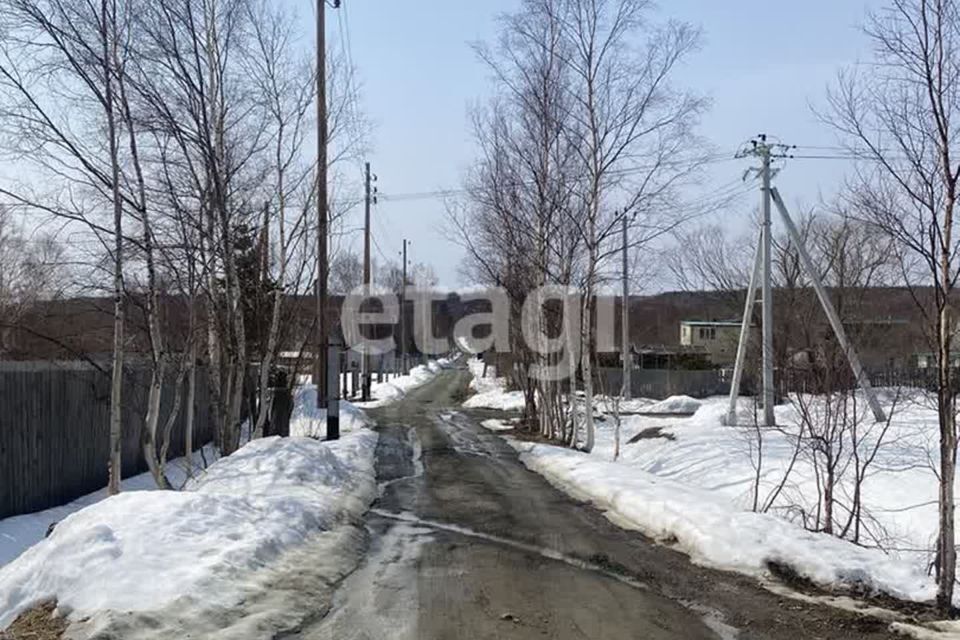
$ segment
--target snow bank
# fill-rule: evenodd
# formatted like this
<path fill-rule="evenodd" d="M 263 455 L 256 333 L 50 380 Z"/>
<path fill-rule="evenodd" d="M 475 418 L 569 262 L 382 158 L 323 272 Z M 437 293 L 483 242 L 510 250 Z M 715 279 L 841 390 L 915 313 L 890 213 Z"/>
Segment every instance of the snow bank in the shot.
<path fill-rule="evenodd" d="M 909 599 L 924 600 L 933 596 L 933 583 L 925 574 L 933 559 L 937 528 L 937 480 L 931 468 L 938 460 L 937 414 L 929 399 L 914 392 L 901 400 L 863 486 L 864 525 L 861 541 L 867 547 L 882 547 L 888 555 L 807 531 L 803 518 L 815 517 L 819 497 L 817 472 L 810 457 L 801 454 L 765 516 L 752 513 L 757 460 L 756 433 L 752 408 L 743 400 L 739 414 L 741 427 L 724 427 L 722 420 L 728 410 L 726 397 L 705 398 L 694 415 L 632 415 L 623 417 L 620 459 L 614 464 L 614 421 L 597 422 L 596 445 L 589 456 L 547 446 L 536 449 L 517 444 L 525 452 L 524 461 L 572 494 L 608 509 L 613 519 L 665 539 L 674 536 L 688 553 L 707 564 L 754 573 L 764 571 L 766 560 L 786 562 L 820 584 L 860 584 Z M 777 429 L 763 431 L 763 456 L 758 491 L 761 505 L 774 496 L 791 466 L 799 423 L 797 411 L 789 404 L 776 407 Z M 860 397 L 862 446 L 871 449 L 879 432 Z M 850 469 L 837 487 L 839 505 L 849 504 L 853 489 Z M 894 394 L 881 392 L 881 400 L 889 411 Z M 849 513 L 840 505 L 836 517 L 842 526 Z"/>
<path fill-rule="evenodd" d="M 64 505 L 33 513 L 15 516 L 0 520 L 0 566 L 7 564 L 27 549 L 44 538 L 50 525 L 64 519 L 71 514 L 108 498 L 107 489 L 103 488 Z M 174 487 L 180 487 L 185 484 L 189 476 L 202 473 L 205 460 L 212 464 L 217 455 L 213 447 L 209 445 L 202 450 L 194 453 L 192 473 L 188 473 L 188 466 L 184 457 L 169 461 L 166 470 L 166 475 Z M 122 480 L 122 491 L 149 491 L 158 489 L 151 473 L 147 472 Z"/>
<path fill-rule="evenodd" d="M 364 512 L 376 493 L 373 463 L 377 435 L 371 431 L 354 431 L 336 442 L 320 442 L 305 438 L 271 438 L 253 441 L 228 458 L 221 459 L 182 492 L 127 492 L 104 500 L 66 517 L 49 536 L 0 570 L 0 630 L 9 624 L 20 612 L 44 600 L 56 597 L 61 607 L 78 617 L 101 611 L 148 611 L 167 606 L 183 595 L 203 593 L 210 606 L 234 606 L 239 596 L 238 578 L 270 564 L 278 555 L 315 533 L 329 529 Z"/>
<path fill-rule="evenodd" d="M 688 396 L 682 395 L 680 396 L 672 396 L 662 401 L 649 405 L 643 406 L 641 410 L 645 413 L 656 414 L 694 414 L 701 406 L 702 402 Z"/>
<path fill-rule="evenodd" d="M 425 365 L 419 365 L 411 369 L 407 376 L 399 376 L 389 381 L 380 383 L 371 383 L 371 401 L 356 403 L 356 406 L 364 408 L 375 408 L 389 404 L 405 396 L 408 392 L 433 380 L 441 372 L 455 365 L 456 358 L 443 358 L 436 360 L 431 360 Z"/>
<path fill-rule="evenodd" d="M 475 393 L 462 404 L 467 408 L 479 408 L 496 409 L 506 411 L 518 411 L 524 409 L 525 401 L 522 391 L 507 391 L 507 382 L 505 378 L 499 377 L 484 377 L 484 362 L 476 358 L 469 358 L 468 367 L 473 376 L 469 388 Z"/>
<path fill-rule="evenodd" d="M 494 432 L 511 431 L 515 429 L 516 426 L 507 421 L 498 419 L 488 419 L 481 422 L 481 426 L 486 429 Z"/>
<path fill-rule="evenodd" d="M 511 440 L 526 465 L 576 497 L 590 501 L 607 512 L 616 523 L 633 527 L 656 539 L 673 541 L 696 561 L 714 567 L 754 574 L 766 573 L 768 561 L 786 563 L 802 575 L 821 585 L 855 586 L 882 592 L 905 599 L 924 600 L 934 596 L 934 583 L 912 564 L 892 558 L 878 550 L 866 549 L 828 535 L 809 532 L 775 516 L 739 510 L 733 505 L 717 499 L 716 495 L 621 464 L 599 460 L 594 456 L 557 447 Z"/>

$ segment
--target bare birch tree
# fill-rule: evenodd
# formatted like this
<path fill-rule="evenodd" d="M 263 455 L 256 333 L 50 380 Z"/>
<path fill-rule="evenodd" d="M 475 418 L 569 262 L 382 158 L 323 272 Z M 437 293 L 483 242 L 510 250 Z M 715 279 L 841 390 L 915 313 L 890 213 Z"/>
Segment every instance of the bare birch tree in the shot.
<path fill-rule="evenodd" d="M 1 112 L 7 148 L 28 158 L 45 175 L 64 179 L 70 184 L 58 193 L 40 193 L 28 187 L 3 187 L 0 192 L 18 205 L 84 225 L 103 238 L 112 238 L 112 246 L 104 242 L 111 252 L 114 305 L 114 332 L 112 365 L 108 492 L 119 493 L 121 474 L 120 446 L 122 431 L 122 387 L 124 356 L 124 210 L 129 201 L 121 176 L 119 107 L 116 96 L 120 27 L 117 0 L 101 0 L 100 4 L 67 2 L 63 0 L 5 0 L 0 7 L 5 35 L 0 66 L 0 82 L 7 97 Z M 59 101 L 85 111 L 90 117 L 81 126 L 58 106 Z M 106 203 L 113 214 L 109 221 L 98 219 L 95 212 L 99 203 Z"/>
<path fill-rule="evenodd" d="M 671 85 L 676 67 L 697 44 L 698 31 L 678 22 L 659 27 L 648 24 L 650 4 L 631 0 L 531 0 L 503 20 L 497 47 L 479 47 L 477 52 L 493 73 L 499 91 L 489 107 L 476 113 L 474 127 L 482 153 L 468 187 L 468 204 L 453 215 L 457 234 L 468 251 L 471 273 L 509 290 L 515 320 L 526 296 L 544 284 L 577 287 L 584 303 L 574 324 L 581 329 L 569 335 L 565 354 L 570 367 L 570 392 L 566 401 L 572 428 L 561 436 L 570 442 L 593 446 L 593 408 L 594 298 L 604 279 L 610 257 L 619 251 L 620 222 L 627 216 L 634 250 L 673 228 L 679 218 L 673 189 L 696 170 L 700 160 L 689 151 L 691 131 L 706 102 Z M 557 390 L 528 379 L 523 373 L 558 356 L 537 357 L 542 345 L 526 345 L 518 328 L 513 353 L 520 362 L 518 384 L 526 393 L 526 420 L 537 423 L 545 436 L 554 437 L 563 405 Z M 580 438 L 576 392 L 577 361 L 586 393 L 586 435 Z M 557 334 L 559 319 L 539 304 L 538 335 Z"/>
<path fill-rule="evenodd" d="M 953 0 L 891 0 L 886 7 L 868 15 L 864 31 L 873 47 L 873 63 L 842 73 L 829 96 L 830 110 L 826 117 L 837 130 L 852 156 L 862 161 L 850 186 L 850 208 L 892 237 L 913 284 L 930 288 L 930 296 L 914 288 L 917 304 L 926 322 L 932 350 L 936 353 L 939 430 L 939 529 L 937 549 L 938 584 L 937 605 L 943 616 L 951 612 L 956 572 L 955 505 L 955 476 L 957 447 L 955 382 L 952 368 L 954 324 L 953 301 L 958 272 L 954 217 L 960 173 L 956 112 L 960 104 L 960 9 Z"/>
<path fill-rule="evenodd" d="M 595 332 L 594 304 L 605 260 L 617 249 L 611 243 L 619 233 L 622 218 L 627 216 L 633 246 L 641 245 L 672 229 L 679 222 L 673 208 L 662 207 L 674 195 L 672 189 L 699 167 L 698 155 L 690 153 L 693 128 L 706 105 L 704 100 L 671 84 L 677 68 L 699 44 L 700 32 L 688 24 L 671 21 L 660 27 L 650 23 L 651 4 L 644 0 L 569 0 L 561 17 L 563 33 L 571 51 L 567 60 L 573 81 L 570 87 L 574 100 L 573 116 L 578 125 L 569 133 L 577 137 L 573 146 L 580 158 L 583 183 L 579 192 L 585 212 L 584 240 L 587 256 L 582 286 L 584 303 L 581 337 L 585 353 L 582 361 L 586 425 L 585 450 L 593 447 L 595 436 L 593 417 L 593 360 Z"/>

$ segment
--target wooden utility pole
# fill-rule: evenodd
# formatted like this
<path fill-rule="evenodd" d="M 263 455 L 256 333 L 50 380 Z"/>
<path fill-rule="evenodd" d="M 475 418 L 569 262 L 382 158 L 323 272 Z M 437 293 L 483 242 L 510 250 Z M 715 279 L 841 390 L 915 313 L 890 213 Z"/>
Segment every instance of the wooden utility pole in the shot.
<path fill-rule="evenodd" d="M 329 218 L 327 172 L 328 150 L 328 132 L 326 87 L 325 0 L 316 0 L 316 70 L 318 158 L 317 163 L 317 202 L 318 240 L 316 300 L 317 325 L 314 379 L 317 389 L 317 408 L 328 410 L 327 423 L 327 439 L 339 439 L 339 424 L 338 407 L 330 407 L 330 397 L 338 395 L 337 389 L 331 389 L 328 367 L 329 330 L 327 317 L 329 264 L 328 249 L 328 224 Z M 339 0 L 334 0 L 334 8 L 339 7 Z"/>
<path fill-rule="evenodd" d="M 371 208 L 372 200 L 371 177 L 371 169 L 370 162 L 365 162 L 365 218 L 364 233 L 363 282 L 369 294 L 372 285 L 371 272 Z M 369 355 L 365 350 L 362 356 L 362 401 L 370 401 L 371 379 L 371 364 Z"/>
<path fill-rule="evenodd" d="M 628 224 L 626 211 L 622 217 L 622 293 L 621 316 L 621 334 L 622 382 L 622 388 L 621 397 L 630 400 L 632 391 L 631 378 L 632 360 L 630 352 L 629 335 L 629 286 L 628 279 L 629 275 L 628 268 Z"/>
<path fill-rule="evenodd" d="M 406 335 L 406 314 L 405 293 L 407 277 L 407 252 L 408 240 L 403 238 L 402 265 L 402 284 L 400 294 L 400 349 L 401 367 L 403 375 L 408 374 L 406 348 L 407 344 Z"/>

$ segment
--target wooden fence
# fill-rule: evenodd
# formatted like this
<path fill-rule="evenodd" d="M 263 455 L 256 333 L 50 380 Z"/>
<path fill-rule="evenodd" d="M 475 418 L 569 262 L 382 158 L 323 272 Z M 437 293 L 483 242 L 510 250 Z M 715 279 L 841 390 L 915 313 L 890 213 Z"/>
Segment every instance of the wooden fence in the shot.
<path fill-rule="evenodd" d="M 108 480 L 110 376 L 84 363 L 44 363 L 0 363 L 0 518 L 36 511 L 63 504 L 106 486 Z M 147 469 L 141 446 L 149 372 L 132 367 L 126 372 L 123 390 L 123 438 L 122 443 L 123 477 L 135 475 Z M 209 390 L 205 371 L 198 369 L 194 442 L 197 447 L 211 440 L 213 432 L 209 412 Z M 172 433 L 169 460 L 184 454 L 185 411 L 181 411 Z M 172 410 L 174 393 L 172 379 L 165 389 L 161 405 L 161 425 Z"/>

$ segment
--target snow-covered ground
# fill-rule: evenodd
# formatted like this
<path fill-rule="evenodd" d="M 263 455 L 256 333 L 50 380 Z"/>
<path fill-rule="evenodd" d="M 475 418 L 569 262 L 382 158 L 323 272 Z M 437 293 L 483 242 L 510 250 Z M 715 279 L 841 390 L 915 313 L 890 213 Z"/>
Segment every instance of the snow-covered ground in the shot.
<path fill-rule="evenodd" d="M 419 365 L 411 369 L 408 375 L 396 377 L 388 381 L 380 383 L 375 382 L 371 384 L 371 401 L 355 403 L 357 407 L 366 408 L 376 408 L 392 403 L 405 396 L 408 392 L 433 380 L 439 373 L 453 365 L 456 358 L 452 357 L 428 361 L 427 365 Z"/>
<path fill-rule="evenodd" d="M 702 405 L 701 401 L 695 399 L 688 396 L 673 396 L 662 401 L 643 406 L 641 410 L 645 413 L 656 414 L 693 414 L 697 412 Z"/>
<path fill-rule="evenodd" d="M 611 413 L 615 404 L 606 398 L 597 398 L 597 444 L 590 455 L 561 447 L 509 439 L 525 464 L 573 496 L 596 503 L 617 523 L 671 543 L 706 565 L 766 576 L 769 562 L 786 564 L 817 583 L 879 590 L 909 600 L 930 600 L 936 591 L 929 573 L 937 529 L 937 480 L 932 468 L 937 459 L 937 418 L 929 399 L 914 391 L 912 397 L 901 398 L 863 483 L 863 523 L 859 546 L 830 535 L 808 531 L 802 524 L 811 522 L 819 500 L 817 475 L 811 454 L 800 454 L 793 464 L 801 413 L 792 403 L 776 407 L 778 429 L 762 431 L 762 458 L 758 456 L 757 433 L 747 399 L 740 405 L 739 427 L 724 427 L 720 421 L 728 409 L 725 396 L 698 400 L 679 396 L 659 402 L 642 399 L 621 403 L 623 415 L 620 458 L 614 462 L 614 425 Z M 482 406 L 501 407 L 504 381 L 476 381 L 488 394 Z M 882 427 L 861 416 L 862 451 L 871 452 Z M 838 502 L 850 505 L 853 486 L 848 443 L 844 476 L 838 487 Z M 772 502 L 764 514 L 752 511 L 755 494 L 760 505 Z M 844 525 L 848 511 L 838 506 L 837 522 Z M 892 392 L 882 394 L 887 410 L 892 406 Z M 470 368 L 479 377 L 483 363 Z M 862 415 L 866 406 L 861 397 L 858 410 Z M 507 426 L 490 423 L 486 429 Z M 669 414 L 694 413 L 688 417 Z"/>
<path fill-rule="evenodd" d="M 507 391 L 507 382 L 505 378 L 499 377 L 493 377 L 493 370 L 488 371 L 488 377 L 483 377 L 484 363 L 475 357 L 469 357 L 467 366 L 473 375 L 473 379 L 470 384 L 470 389 L 474 394 L 465 401 L 463 406 L 467 408 L 481 408 L 498 409 L 506 411 L 514 411 L 521 410 L 524 406 L 524 397 L 522 391 Z"/>
<path fill-rule="evenodd" d="M 43 539 L 50 525 L 62 520 L 71 514 L 97 503 L 107 498 L 107 492 L 104 488 L 63 505 L 33 513 L 0 519 L 0 566 L 7 564 L 28 548 Z M 326 435 L 326 422 L 315 408 L 316 396 L 316 387 L 309 384 L 299 387 L 295 395 L 295 404 L 291 420 L 291 435 L 296 436 L 324 439 Z M 194 454 L 192 473 L 188 473 L 188 466 L 184 457 L 168 462 L 167 475 L 174 487 L 183 487 L 191 476 L 202 473 L 203 469 L 216 461 L 218 454 L 213 446 L 209 445 Z M 341 401 L 340 406 L 341 417 L 340 424 L 341 433 L 346 433 L 370 426 L 372 422 L 364 412 L 349 402 Z M 151 474 L 147 472 L 122 480 L 122 492 L 156 490 L 156 484 Z M 248 440 L 249 432 L 247 428 L 244 441 Z"/>
<path fill-rule="evenodd" d="M 33 513 L 0 519 L 0 567 L 12 561 L 24 551 L 44 538 L 49 526 L 82 509 L 104 500 L 108 496 L 105 488 L 63 505 Z M 214 447 L 208 446 L 193 455 L 193 473 L 188 475 L 188 466 L 184 458 L 177 459 L 168 463 L 166 473 L 174 487 L 181 487 L 186 483 L 189 477 L 202 472 L 204 467 L 216 460 L 217 455 Z M 147 472 L 122 480 L 122 491 L 148 491 L 156 489 L 156 484 L 151 474 Z"/>
<path fill-rule="evenodd" d="M 42 601 L 54 598 L 71 619 L 107 617 L 112 612 L 156 611 L 202 592 L 202 607 L 224 610 L 242 601 L 244 581 L 312 537 L 355 519 L 366 510 L 376 495 L 374 457 L 377 434 L 363 427 L 367 422 L 360 412 L 348 406 L 341 440 L 331 443 L 304 437 L 269 438 L 252 441 L 231 456 L 219 460 L 180 491 L 129 490 L 108 499 L 95 494 L 81 500 L 78 511 L 68 504 L 51 536 L 37 543 L 0 569 L 0 630 L 22 611 Z M 298 429 L 317 428 L 319 421 L 309 414 L 309 390 L 297 393 Z M 35 514 L 45 530 L 53 513 Z M 138 489 L 141 478 L 125 482 L 125 489 Z M 11 523 L 0 521 L 0 532 Z"/>

